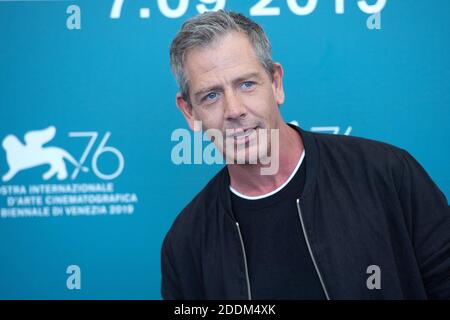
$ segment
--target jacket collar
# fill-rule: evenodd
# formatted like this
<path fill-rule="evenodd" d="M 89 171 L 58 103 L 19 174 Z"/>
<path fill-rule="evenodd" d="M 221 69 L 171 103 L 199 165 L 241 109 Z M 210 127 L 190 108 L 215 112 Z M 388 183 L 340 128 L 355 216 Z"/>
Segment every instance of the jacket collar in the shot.
<path fill-rule="evenodd" d="M 314 189 L 314 188 L 319 167 L 319 153 L 315 138 L 313 133 L 306 131 L 299 127 L 292 124 L 287 124 L 296 130 L 300 134 L 305 150 L 305 157 L 303 161 L 306 161 L 306 179 L 304 189 L 301 195 L 300 193 L 298 198 L 302 199 L 310 195 Z M 230 183 L 230 179 L 227 166 L 225 166 L 219 174 L 219 200 L 226 213 L 234 220 L 235 220 L 232 210 L 231 199 L 229 187 Z"/>

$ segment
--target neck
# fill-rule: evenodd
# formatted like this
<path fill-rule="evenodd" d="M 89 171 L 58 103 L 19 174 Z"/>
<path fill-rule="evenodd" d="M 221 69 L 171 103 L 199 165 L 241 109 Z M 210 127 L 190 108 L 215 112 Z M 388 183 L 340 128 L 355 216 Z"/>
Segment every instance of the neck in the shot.
<path fill-rule="evenodd" d="M 247 196 L 258 196 L 266 194 L 275 190 L 283 184 L 287 180 L 294 170 L 299 160 L 304 149 L 303 143 L 301 138 L 297 131 L 283 122 L 279 129 L 279 167 L 277 172 L 272 175 L 261 175 L 262 164 L 229 164 L 228 169 L 231 187 L 240 193 Z"/>

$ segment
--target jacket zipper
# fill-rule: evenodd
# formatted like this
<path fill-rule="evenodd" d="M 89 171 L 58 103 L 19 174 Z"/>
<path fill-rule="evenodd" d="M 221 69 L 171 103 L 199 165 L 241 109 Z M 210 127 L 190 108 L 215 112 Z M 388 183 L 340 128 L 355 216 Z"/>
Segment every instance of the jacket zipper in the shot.
<path fill-rule="evenodd" d="M 327 300 L 330 300 L 330 298 L 324 282 L 317 264 L 312 251 L 306 231 L 304 224 L 302 215 L 300 207 L 300 202 L 298 198 L 297 200 L 297 208 L 304 236 L 307 246 L 310 255 L 321 284 L 323 290 L 325 294 Z"/>
<path fill-rule="evenodd" d="M 239 236 L 242 249 L 243 253 L 244 262 L 246 279 L 247 285 L 248 296 L 248 300 L 252 300 L 251 295 L 250 282 L 249 277 L 248 268 L 245 250 L 244 244 L 240 229 L 239 224 L 237 221 L 236 224 Z"/>

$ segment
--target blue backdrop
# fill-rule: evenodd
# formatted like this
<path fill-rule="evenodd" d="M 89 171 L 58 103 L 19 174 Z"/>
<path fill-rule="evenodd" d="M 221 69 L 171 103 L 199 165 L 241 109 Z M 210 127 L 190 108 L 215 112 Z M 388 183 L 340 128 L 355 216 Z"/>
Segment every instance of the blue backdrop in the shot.
<path fill-rule="evenodd" d="M 160 249 L 163 238 L 177 214 L 219 169 L 220 165 L 175 165 L 171 159 L 171 152 L 176 143 L 170 139 L 174 129 L 187 127 L 175 104 L 176 85 L 169 68 L 168 51 L 172 39 L 184 20 L 202 9 L 201 0 L 110 0 L 106 1 L 0 1 L 0 213 L 0 298 L 114 299 L 119 298 L 160 299 Z M 417 158 L 448 198 L 450 194 L 449 150 L 450 128 L 450 35 L 450 1 L 388 0 L 380 15 L 372 16 L 362 11 L 356 1 L 344 1 L 344 13 L 337 14 L 334 0 L 317 0 L 317 6 L 307 15 L 298 15 L 298 6 L 304 6 L 307 1 L 273 0 L 265 10 L 256 6 L 263 1 L 204 1 L 208 9 L 225 3 L 225 8 L 250 15 L 263 26 L 271 40 L 274 59 L 284 65 L 286 101 L 281 110 L 286 121 L 297 121 L 304 129 L 354 135 L 384 141 L 406 149 Z"/>

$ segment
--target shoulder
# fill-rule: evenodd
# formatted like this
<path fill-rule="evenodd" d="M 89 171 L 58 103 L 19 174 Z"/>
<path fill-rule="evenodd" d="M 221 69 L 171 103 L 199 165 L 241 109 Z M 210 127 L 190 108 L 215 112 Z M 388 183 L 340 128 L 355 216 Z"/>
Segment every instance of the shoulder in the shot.
<path fill-rule="evenodd" d="M 352 173 L 356 175 L 365 174 L 371 174 L 384 176 L 389 175 L 395 182 L 399 183 L 403 174 L 405 163 L 409 160 L 414 158 L 405 150 L 391 144 L 370 139 L 352 136 L 336 135 L 330 134 L 312 133 L 316 142 L 320 158 L 321 167 L 326 166 L 331 167 L 334 169 L 339 168 L 343 169 L 347 173 Z"/>
<path fill-rule="evenodd" d="M 317 133 L 312 133 L 317 143 L 321 155 L 328 155 L 333 157 L 352 158 L 360 158 L 368 161 L 369 162 L 382 162 L 382 163 L 390 161 L 396 162 L 400 161 L 401 162 L 404 157 L 410 155 L 404 150 L 391 144 L 375 140 L 360 137 Z"/>
<path fill-rule="evenodd" d="M 221 186 L 224 182 L 225 176 L 227 173 L 225 167 L 217 173 L 206 185 L 181 211 L 177 216 L 167 234 L 164 242 L 171 241 L 178 242 L 192 241 L 201 236 L 205 222 L 209 215 L 215 214 L 219 199 L 219 194 L 221 191 Z"/>

